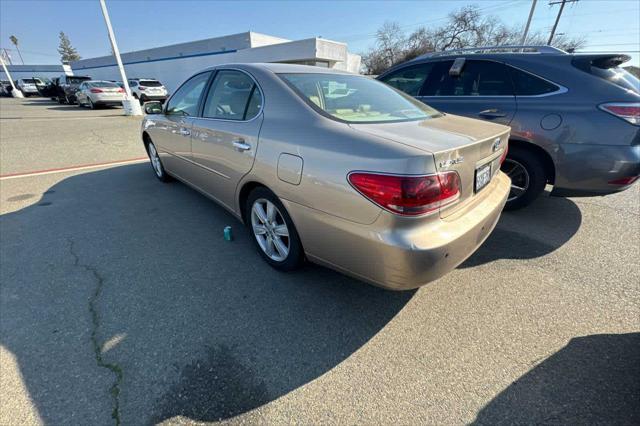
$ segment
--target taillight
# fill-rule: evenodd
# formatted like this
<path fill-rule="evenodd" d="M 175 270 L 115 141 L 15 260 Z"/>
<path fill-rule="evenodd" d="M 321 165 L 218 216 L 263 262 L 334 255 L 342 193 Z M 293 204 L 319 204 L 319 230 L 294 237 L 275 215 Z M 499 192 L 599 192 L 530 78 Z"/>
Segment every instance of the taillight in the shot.
<path fill-rule="evenodd" d="M 504 150 L 500 158 L 500 165 L 502 165 L 506 158 L 508 153 L 508 141 L 505 141 L 505 145 Z"/>
<path fill-rule="evenodd" d="M 142 91 L 143 91 L 147 88 L 143 86 L 139 86 L 139 90 Z"/>
<path fill-rule="evenodd" d="M 124 89 L 123 88 L 119 88 L 117 92 L 120 93 L 124 93 Z"/>
<path fill-rule="evenodd" d="M 599 108 L 613 115 L 623 119 L 634 125 L 640 125 L 640 103 L 607 103 L 599 105 Z"/>
<path fill-rule="evenodd" d="M 93 88 L 89 91 L 92 93 L 101 93 L 104 91 L 102 90 L 97 88 Z"/>
<path fill-rule="evenodd" d="M 640 176 L 630 176 L 622 178 L 621 178 L 609 181 L 608 183 L 612 185 L 619 185 L 623 186 L 630 185 L 640 178 Z"/>
<path fill-rule="evenodd" d="M 396 214 L 411 216 L 419 215 L 434 211 L 457 200 L 460 196 L 460 179 L 458 174 L 453 171 L 423 176 L 406 176 L 388 175 L 364 172 L 355 172 L 350 174 L 348 178 L 352 186 L 367 198 L 382 207 Z"/>

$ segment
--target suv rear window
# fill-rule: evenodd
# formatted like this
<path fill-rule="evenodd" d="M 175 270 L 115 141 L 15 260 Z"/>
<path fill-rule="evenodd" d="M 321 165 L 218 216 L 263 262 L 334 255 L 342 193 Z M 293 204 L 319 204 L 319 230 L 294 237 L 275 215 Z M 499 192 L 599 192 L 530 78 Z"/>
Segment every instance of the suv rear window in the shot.
<path fill-rule="evenodd" d="M 36 80 L 32 79 L 22 79 L 22 81 L 26 84 L 35 84 L 36 82 Z"/>
<path fill-rule="evenodd" d="M 139 83 L 140 86 L 149 87 L 161 87 L 162 85 L 159 81 L 155 80 L 140 80 Z"/>
<path fill-rule="evenodd" d="M 618 66 L 630 59 L 627 55 L 597 55 L 593 56 L 585 55 L 577 55 L 572 61 L 573 66 L 596 77 L 603 79 L 624 89 L 640 94 L 640 80 L 635 76 L 624 69 Z"/>

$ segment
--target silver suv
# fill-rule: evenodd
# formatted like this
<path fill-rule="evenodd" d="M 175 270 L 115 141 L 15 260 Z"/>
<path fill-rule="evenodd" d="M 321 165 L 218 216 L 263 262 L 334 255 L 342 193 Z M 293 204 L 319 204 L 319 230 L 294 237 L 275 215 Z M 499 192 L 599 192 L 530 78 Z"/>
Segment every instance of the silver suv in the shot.
<path fill-rule="evenodd" d="M 145 102 L 154 100 L 164 103 L 168 96 L 168 92 L 163 84 L 157 80 L 149 78 L 136 78 L 128 80 L 128 83 L 133 97 L 139 100 L 141 105 Z"/>
<path fill-rule="evenodd" d="M 508 157 L 501 169 L 512 178 L 512 188 L 506 208 L 515 209 L 529 205 L 544 189 L 546 184 L 553 185 L 552 195 L 567 196 L 603 195 L 627 189 L 640 176 L 640 81 L 619 66 L 631 58 L 617 54 L 572 54 L 547 46 L 504 46 L 491 48 L 477 48 L 428 54 L 394 67 L 377 78 L 441 111 L 509 125 L 512 129 Z"/>

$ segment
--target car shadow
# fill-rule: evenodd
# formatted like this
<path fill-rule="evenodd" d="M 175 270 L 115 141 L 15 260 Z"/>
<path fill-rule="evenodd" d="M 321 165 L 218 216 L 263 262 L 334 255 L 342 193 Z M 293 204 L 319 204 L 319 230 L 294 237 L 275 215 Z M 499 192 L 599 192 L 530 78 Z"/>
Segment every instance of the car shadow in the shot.
<path fill-rule="evenodd" d="M 478 413 L 474 425 L 517 424 L 603 424 L 634 425 L 640 424 L 640 333 L 623 334 L 603 334 L 574 338 L 562 349 L 539 364 L 500 393 Z"/>
<path fill-rule="evenodd" d="M 2 279 L 0 345 L 13 356 L 30 401 L 45 424 L 105 424 L 115 419 L 123 424 L 159 422 L 179 416 L 199 421 L 226 419 L 259 407 L 317 378 L 338 365 L 376 335 L 410 300 L 415 292 L 388 292 L 311 264 L 294 273 L 280 273 L 269 267 L 259 256 L 241 224 L 222 208 L 182 184 L 159 184 L 146 163 L 103 170 L 69 177 L 52 186 L 34 204 L 0 216 Z M 31 194 L 14 194 L 2 203 L 36 200 Z M 223 227 L 232 225 L 235 240 L 228 242 L 223 239 Z"/>
<path fill-rule="evenodd" d="M 540 257 L 555 251 L 571 239 L 579 229 L 582 221 L 582 215 L 578 206 L 571 200 L 566 198 L 552 197 L 545 193 L 531 205 L 521 210 L 503 212 L 498 224 L 492 233 L 478 250 L 459 267 L 464 268 L 477 266 L 501 259 L 530 259 Z"/>

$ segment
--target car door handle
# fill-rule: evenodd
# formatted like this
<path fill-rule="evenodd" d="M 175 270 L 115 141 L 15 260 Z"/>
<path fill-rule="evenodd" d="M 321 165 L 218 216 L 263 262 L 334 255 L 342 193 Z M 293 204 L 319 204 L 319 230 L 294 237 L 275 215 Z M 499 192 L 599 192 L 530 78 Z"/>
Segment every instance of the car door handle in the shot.
<path fill-rule="evenodd" d="M 487 118 L 494 118 L 505 117 L 507 113 L 504 113 L 496 109 L 488 109 L 482 111 L 478 113 L 479 116 Z"/>
<path fill-rule="evenodd" d="M 251 146 L 241 139 L 233 141 L 233 145 L 236 150 L 241 151 L 246 151 L 251 149 Z"/>
<path fill-rule="evenodd" d="M 189 129 L 184 128 L 180 128 L 179 131 L 180 135 L 185 136 L 190 136 L 191 133 Z"/>

